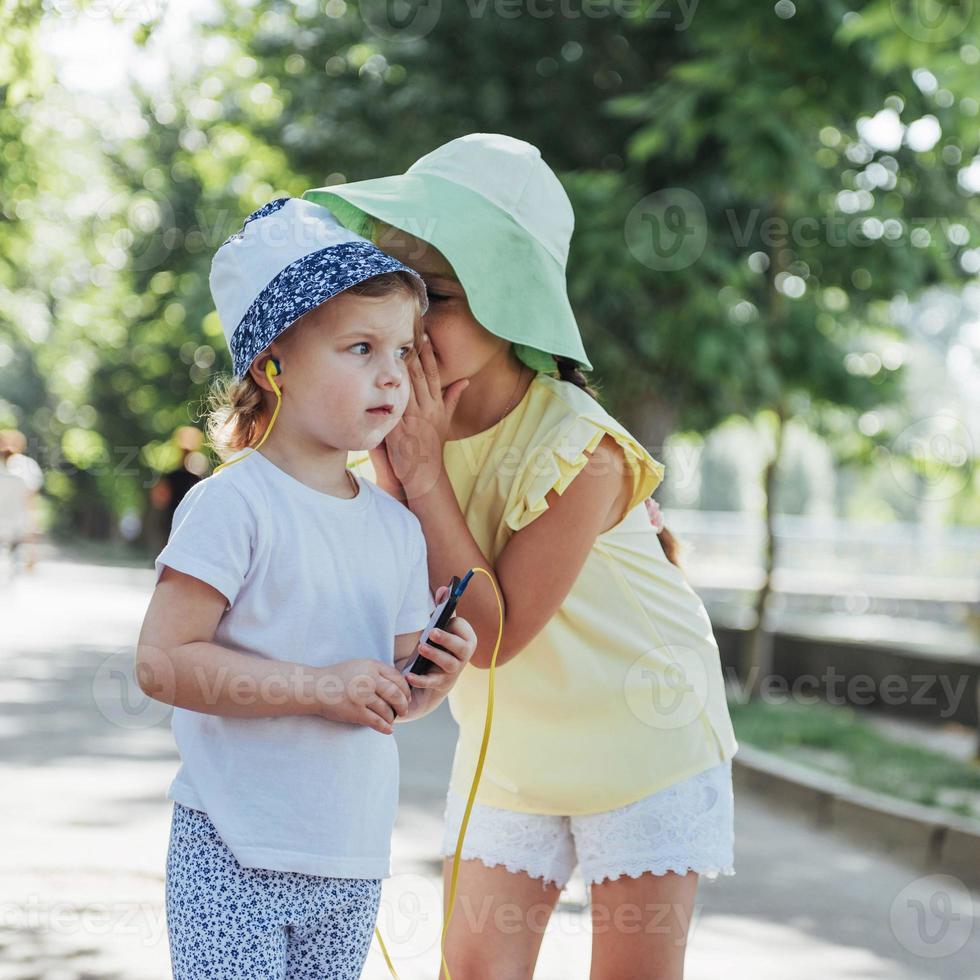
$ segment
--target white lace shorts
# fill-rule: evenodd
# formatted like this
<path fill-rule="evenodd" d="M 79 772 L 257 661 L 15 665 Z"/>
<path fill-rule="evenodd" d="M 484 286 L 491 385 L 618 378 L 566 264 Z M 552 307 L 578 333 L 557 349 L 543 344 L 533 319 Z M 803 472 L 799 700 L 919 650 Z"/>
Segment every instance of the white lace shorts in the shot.
<path fill-rule="evenodd" d="M 594 814 L 569 816 L 530 814 L 474 803 L 463 846 L 462 859 L 479 859 L 489 867 L 502 865 L 512 872 L 522 872 L 564 888 L 578 861 L 586 886 L 625 875 L 636 877 L 648 872 L 659 875 L 674 871 L 682 875 L 692 870 L 709 879 L 734 874 L 734 799 L 730 759 L 625 806 Z M 447 798 L 441 855 L 454 856 L 466 799 L 451 792 Z"/>

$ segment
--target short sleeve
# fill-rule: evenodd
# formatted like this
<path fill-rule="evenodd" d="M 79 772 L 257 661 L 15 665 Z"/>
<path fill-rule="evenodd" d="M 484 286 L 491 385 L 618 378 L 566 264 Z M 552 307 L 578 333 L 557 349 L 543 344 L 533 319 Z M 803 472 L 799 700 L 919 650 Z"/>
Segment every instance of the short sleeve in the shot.
<path fill-rule="evenodd" d="M 623 456 L 633 478 L 633 490 L 627 512 L 650 496 L 663 479 L 664 465 L 658 461 L 626 430 L 610 418 L 577 416 L 561 423 L 522 458 L 509 497 L 503 520 L 510 529 L 517 531 L 527 526 L 548 509 L 547 495 L 552 489 L 561 495 L 587 463 L 591 454 L 606 434 L 611 435 L 623 450 Z"/>
<path fill-rule="evenodd" d="M 226 597 L 229 606 L 233 605 L 250 567 L 255 538 L 256 524 L 252 510 L 241 493 L 230 484 L 211 477 L 194 485 L 181 501 L 176 509 L 168 542 L 155 560 L 157 582 L 165 565 L 203 581 L 216 589 Z"/>
<path fill-rule="evenodd" d="M 31 492 L 37 492 L 42 488 L 44 481 L 43 471 L 37 462 L 30 457 L 20 454 L 14 454 L 7 461 L 7 469 L 22 480 Z"/>
<path fill-rule="evenodd" d="M 411 567 L 402 603 L 395 620 L 395 635 L 421 631 L 427 624 L 435 603 L 429 587 L 426 543 L 420 524 L 414 528 L 412 539 L 416 545 L 416 555 Z"/>

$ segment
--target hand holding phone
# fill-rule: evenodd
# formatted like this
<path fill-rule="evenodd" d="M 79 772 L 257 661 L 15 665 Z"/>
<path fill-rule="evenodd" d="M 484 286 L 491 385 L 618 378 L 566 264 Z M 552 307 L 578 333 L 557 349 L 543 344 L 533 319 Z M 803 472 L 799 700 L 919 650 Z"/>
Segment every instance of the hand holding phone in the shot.
<path fill-rule="evenodd" d="M 428 643 L 436 649 L 445 651 L 445 647 L 437 643 L 429 641 L 429 634 L 434 629 L 444 629 L 449 620 L 454 614 L 459 597 L 461 596 L 473 574 L 471 569 L 461 581 L 458 577 L 453 576 L 449 584 L 449 592 L 446 598 L 434 609 L 429 621 L 421 635 L 419 643 Z M 427 673 L 435 666 L 431 660 L 419 654 L 403 669 L 402 674 L 410 672 L 419 675 L 423 675 Z"/>

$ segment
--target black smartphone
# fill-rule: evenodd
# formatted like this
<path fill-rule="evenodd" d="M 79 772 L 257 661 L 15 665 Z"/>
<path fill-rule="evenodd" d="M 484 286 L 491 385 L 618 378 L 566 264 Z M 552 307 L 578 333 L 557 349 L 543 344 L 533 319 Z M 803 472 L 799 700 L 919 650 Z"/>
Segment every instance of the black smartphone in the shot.
<path fill-rule="evenodd" d="M 458 600 L 463 593 L 473 575 L 473 570 L 469 570 L 462 580 L 454 575 L 449 584 L 449 593 L 442 603 L 437 605 L 420 637 L 420 643 L 428 642 L 429 633 L 434 629 L 444 629 L 455 611 Z M 418 654 L 408 667 L 403 669 L 402 674 L 410 672 L 420 675 L 426 674 L 436 665 L 422 654 Z M 434 641 L 430 644 L 436 649 L 445 651 L 447 649 Z"/>

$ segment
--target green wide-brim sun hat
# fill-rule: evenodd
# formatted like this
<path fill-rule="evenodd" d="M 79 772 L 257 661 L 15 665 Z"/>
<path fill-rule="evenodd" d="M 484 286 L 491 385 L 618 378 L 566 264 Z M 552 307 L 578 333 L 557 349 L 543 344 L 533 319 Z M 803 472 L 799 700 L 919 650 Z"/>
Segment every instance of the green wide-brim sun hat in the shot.
<path fill-rule="evenodd" d="M 446 144 L 412 164 L 407 173 L 307 190 L 302 196 L 330 210 L 344 227 L 370 238 L 373 218 L 435 246 L 450 263 L 465 292 L 474 318 L 491 333 L 513 343 L 516 356 L 535 371 L 555 372 L 555 355 L 572 359 L 587 370 L 591 368 L 567 294 L 566 273 L 567 252 L 573 223 L 571 206 L 559 182 L 533 145 L 500 134 L 471 134 Z"/>

